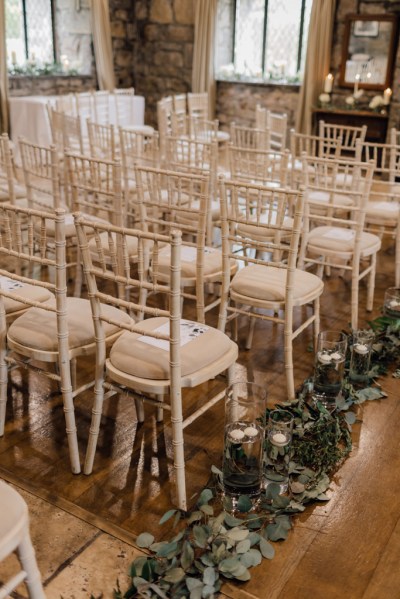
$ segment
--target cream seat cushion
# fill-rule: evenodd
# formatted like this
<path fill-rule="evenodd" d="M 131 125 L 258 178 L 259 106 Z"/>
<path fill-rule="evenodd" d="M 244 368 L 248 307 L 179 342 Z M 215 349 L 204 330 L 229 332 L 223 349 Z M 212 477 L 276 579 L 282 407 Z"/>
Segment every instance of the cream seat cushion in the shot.
<path fill-rule="evenodd" d="M 54 298 L 54 295 L 48 290 L 43 287 L 23 283 L 15 281 L 6 277 L 0 276 L 0 287 L 9 292 L 34 301 L 41 302 L 46 302 Z M 9 315 L 24 309 L 29 309 L 28 305 L 20 301 L 8 298 L 9 297 L 3 297 L 4 306 L 7 315 Z"/>
<path fill-rule="evenodd" d="M 396 226 L 399 218 L 400 210 L 400 206 L 399 202 L 393 201 L 394 202 L 388 201 L 372 201 L 367 203 L 366 216 L 367 222 L 372 221 L 377 224 L 390 225 Z"/>
<path fill-rule="evenodd" d="M 184 244 L 181 248 L 181 275 L 182 279 L 187 278 L 192 278 L 196 279 L 197 274 L 196 270 L 197 258 L 197 248 L 192 246 L 186 246 Z M 222 253 L 219 249 L 210 247 L 204 247 L 204 276 L 210 276 L 222 272 Z M 165 274 L 169 272 L 171 256 L 170 246 L 166 246 L 159 251 L 159 268 L 160 272 Z"/>
<path fill-rule="evenodd" d="M 354 249 L 355 235 L 355 231 L 349 229 L 337 227 L 322 226 L 311 230 L 308 237 L 307 246 L 307 251 L 315 253 L 327 251 L 339 253 L 352 253 Z M 361 253 L 366 255 L 372 251 L 380 248 L 381 242 L 379 238 L 375 235 L 367 232 L 363 232 L 361 238 Z"/>
<path fill-rule="evenodd" d="M 142 335 L 126 331 L 114 343 L 111 349 L 109 360 L 113 367 L 129 375 L 148 379 L 165 380 L 170 378 L 169 363 L 170 355 L 168 350 L 144 342 L 139 340 Z M 232 349 L 232 342 L 225 334 L 214 328 L 198 323 L 194 323 L 199 330 L 203 332 L 181 347 L 181 371 L 182 377 L 189 375 L 217 361 Z M 140 323 L 142 329 L 150 331 L 156 329 L 169 321 L 164 317 L 154 317 Z"/>
<path fill-rule="evenodd" d="M 36 308 L 31 308 L 12 323 L 8 330 L 8 339 L 18 344 L 45 352 L 58 352 L 56 314 Z M 81 298 L 67 297 L 67 323 L 69 335 L 69 349 L 73 349 L 94 343 L 94 330 L 90 302 Z M 114 307 L 102 304 L 102 313 L 120 322 L 129 324 L 133 321 L 130 316 Z M 119 329 L 117 326 L 107 323 L 103 323 L 104 330 L 106 337 L 117 333 Z"/>
<path fill-rule="evenodd" d="M 236 300 L 245 303 L 248 298 L 250 306 L 252 298 L 267 302 L 277 302 L 282 303 L 285 301 L 286 289 L 286 269 L 262 265 L 252 265 L 239 270 L 233 278 L 231 285 L 232 297 Z M 310 297 L 316 297 L 323 291 L 323 283 L 319 277 L 308 272 L 296 269 L 294 278 L 293 293 L 294 303 L 300 304 L 305 302 Z"/>
<path fill-rule="evenodd" d="M 16 183 L 14 185 L 14 190 L 15 198 L 18 199 L 26 198 L 26 187 L 20 184 Z M 5 201 L 9 199 L 8 185 L 4 185 L 0 182 L 0 201 Z"/>

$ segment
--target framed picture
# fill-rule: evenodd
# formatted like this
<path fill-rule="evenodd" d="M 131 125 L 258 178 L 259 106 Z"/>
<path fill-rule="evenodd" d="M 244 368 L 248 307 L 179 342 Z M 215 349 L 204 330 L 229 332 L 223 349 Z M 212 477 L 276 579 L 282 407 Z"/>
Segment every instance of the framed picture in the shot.
<path fill-rule="evenodd" d="M 356 37 L 377 37 L 379 33 L 379 21 L 369 20 L 355 20 L 353 28 L 353 35 Z"/>

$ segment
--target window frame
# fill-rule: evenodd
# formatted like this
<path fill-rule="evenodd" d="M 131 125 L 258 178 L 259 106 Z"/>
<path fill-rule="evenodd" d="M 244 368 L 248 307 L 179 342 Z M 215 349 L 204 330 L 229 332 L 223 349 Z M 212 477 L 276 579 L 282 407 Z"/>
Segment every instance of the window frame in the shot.
<path fill-rule="evenodd" d="M 29 50 L 28 27 L 28 16 L 27 11 L 26 0 L 21 0 L 22 9 L 23 25 L 23 34 L 25 45 L 25 59 L 29 61 Z M 55 0 L 49 0 L 50 4 L 51 20 L 52 35 L 53 51 L 53 62 L 56 63 L 57 61 L 56 33 L 56 13 Z"/>

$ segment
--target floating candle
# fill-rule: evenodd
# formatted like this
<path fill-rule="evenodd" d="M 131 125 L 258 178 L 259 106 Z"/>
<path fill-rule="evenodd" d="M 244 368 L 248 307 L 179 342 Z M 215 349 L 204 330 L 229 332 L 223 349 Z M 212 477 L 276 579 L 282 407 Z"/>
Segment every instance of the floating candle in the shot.
<path fill-rule="evenodd" d="M 331 354 L 331 359 L 335 361 L 338 361 L 342 359 L 344 357 L 339 352 L 335 352 Z"/>
<path fill-rule="evenodd" d="M 229 434 L 232 440 L 237 441 L 241 440 L 244 438 L 245 434 L 242 430 L 238 429 L 235 429 L 229 432 Z"/>
<path fill-rule="evenodd" d="M 355 344 L 354 347 L 354 351 L 359 354 L 364 355 L 368 353 L 368 346 L 364 344 Z"/>
<path fill-rule="evenodd" d="M 326 364 L 330 363 L 332 360 L 331 355 L 327 353 L 319 353 L 318 355 L 318 359 L 320 363 Z"/>
<path fill-rule="evenodd" d="M 390 308 L 399 309 L 400 307 L 400 302 L 394 299 L 389 302 L 389 304 Z"/>
<path fill-rule="evenodd" d="M 257 428 L 251 426 L 244 428 L 244 435 L 248 436 L 249 437 L 255 437 L 258 433 L 258 432 Z"/>
<path fill-rule="evenodd" d="M 277 432 L 279 433 L 274 433 L 271 438 L 271 441 L 274 445 L 278 446 L 282 446 L 287 445 L 289 441 L 287 437 L 282 433 Z"/>

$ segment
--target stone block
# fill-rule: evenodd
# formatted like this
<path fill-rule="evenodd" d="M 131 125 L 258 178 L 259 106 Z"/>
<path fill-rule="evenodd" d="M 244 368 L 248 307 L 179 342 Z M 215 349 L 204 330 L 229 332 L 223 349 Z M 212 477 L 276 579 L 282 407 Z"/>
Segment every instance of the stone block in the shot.
<path fill-rule="evenodd" d="M 180 24 L 193 25 L 194 21 L 193 0 L 174 0 L 174 10 L 175 18 L 176 22 Z"/>
<path fill-rule="evenodd" d="M 194 38 L 194 28 L 190 26 L 170 26 L 168 30 L 168 39 L 173 41 L 188 42 L 192 42 Z"/>
<path fill-rule="evenodd" d="M 159 52 L 154 55 L 154 64 L 158 66 L 167 64 L 172 65 L 176 68 L 181 68 L 183 65 L 183 58 L 182 54 L 175 52 Z"/>
<path fill-rule="evenodd" d="M 170 0 L 152 0 L 151 4 L 150 13 L 150 21 L 157 22 L 155 23 L 169 24 L 173 22 L 173 15 L 172 8 Z"/>
<path fill-rule="evenodd" d="M 126 36 L 126 25 L 124 22 L 120 21 L 112 21 L 110 25 L 111 25 L 111 33 L 112 37 L 121 38 L 125 38 Z"/>

